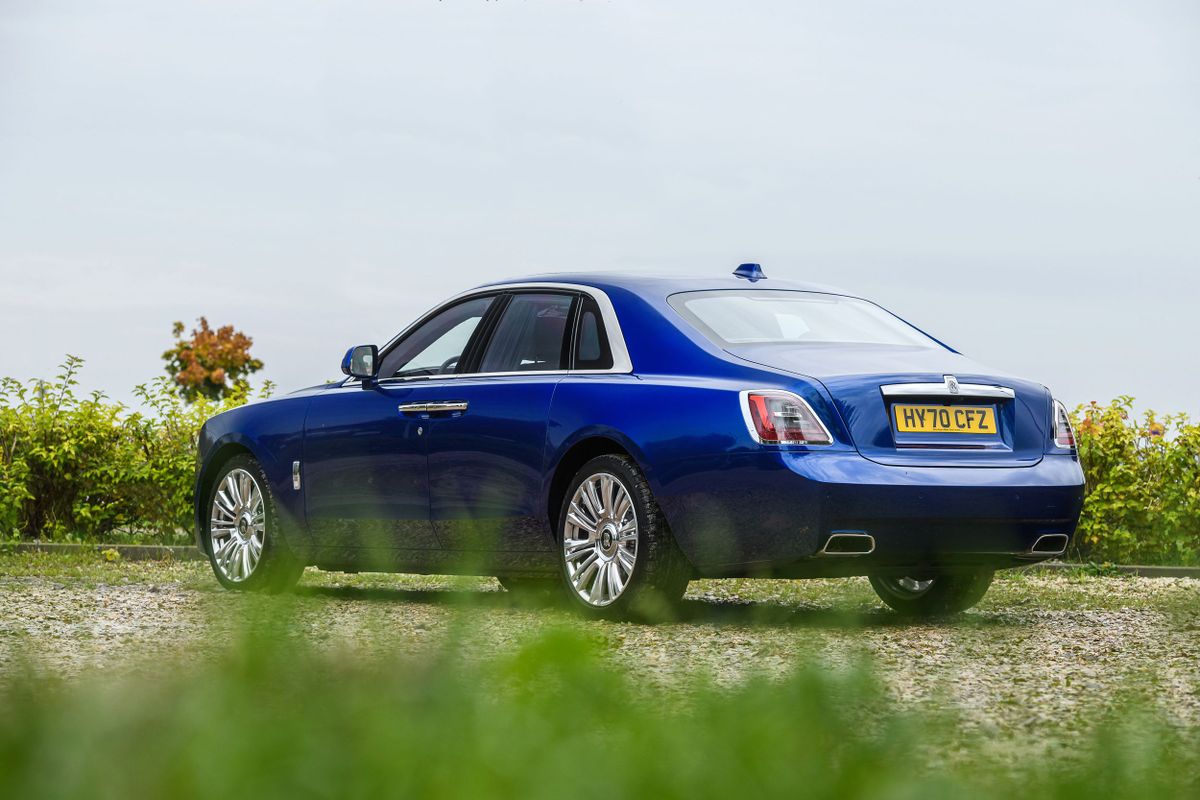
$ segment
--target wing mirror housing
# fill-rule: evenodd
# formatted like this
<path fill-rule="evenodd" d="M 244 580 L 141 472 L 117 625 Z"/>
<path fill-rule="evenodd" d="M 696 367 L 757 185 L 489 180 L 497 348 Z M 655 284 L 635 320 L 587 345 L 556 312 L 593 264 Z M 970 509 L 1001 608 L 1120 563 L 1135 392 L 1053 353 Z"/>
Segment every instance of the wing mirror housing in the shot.
<path fill-rule="evenodd" d="M 350 348 L 346 353 L 342 361 L 341 368 L 343 373 L 353 378 L 361 380 L 365 389 L 373 384 L 378 374 L 378 348 L 374 345 L 359 345 Z"/>

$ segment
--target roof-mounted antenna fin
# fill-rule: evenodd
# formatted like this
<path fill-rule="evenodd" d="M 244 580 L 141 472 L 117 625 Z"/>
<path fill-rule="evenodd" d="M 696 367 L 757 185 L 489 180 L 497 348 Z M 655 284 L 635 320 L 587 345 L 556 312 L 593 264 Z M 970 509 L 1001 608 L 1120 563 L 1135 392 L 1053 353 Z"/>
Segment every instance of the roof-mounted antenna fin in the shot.
<path fill-rule="evenodd" d="M 732 273 L 737 277 L 746 279 L 752 282 L 765 279 L 766 277 L 762 270 L 761 265 L 757 263 L 743 263 Z"/>

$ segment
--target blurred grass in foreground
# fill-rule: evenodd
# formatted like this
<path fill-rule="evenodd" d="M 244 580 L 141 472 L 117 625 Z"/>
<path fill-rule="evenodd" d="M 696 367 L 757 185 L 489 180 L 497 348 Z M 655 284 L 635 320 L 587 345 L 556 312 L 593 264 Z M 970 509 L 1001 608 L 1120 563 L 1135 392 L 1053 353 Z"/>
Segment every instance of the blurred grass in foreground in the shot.
<path fill-rule="evenodd" d="M 965 732 L 943 711 L 897 712 L 865 667 L 838 673 L 807 665 L 782 682 L 756 678 L 734 689 L 716 688 L 699 676 L 664 693 L 616 667 L 580 634 L 553 629 L 528 640 L 510 655 L 480 661 L 451 646 L 430 659 L 404 655 L 320 654 L 284 623 L 260 620 L 249 625 L 222 655 L 176 666 L 93 673 L 71 683 L 47 677 L 31 666 L 9 677 L 0 691 L 0 796 L 26 798 L 439 797 L 590 798 L 645 797 L 1057 797 L 1070 798 L 1195 797 L 1199 791 L 1200 734 L 1170 729 L 1135 707 L 1121 711 L 1070 759 L 1011 762 L 980 734 Z"/>

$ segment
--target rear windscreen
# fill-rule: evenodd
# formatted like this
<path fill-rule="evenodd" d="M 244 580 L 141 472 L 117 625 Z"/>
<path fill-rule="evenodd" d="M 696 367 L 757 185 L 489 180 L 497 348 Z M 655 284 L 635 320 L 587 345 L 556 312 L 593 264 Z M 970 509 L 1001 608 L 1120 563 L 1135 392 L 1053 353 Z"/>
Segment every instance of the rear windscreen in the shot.
<path fill-rule="evenodd" d="M 722 346 L 753 343 L 855 343 L 914 346 L 928 348 L 941 348 L 937 342 L 875 304 L 857 298 L 803 291 L 729 290 L 688 292 L 674 295 L 667 299 L 672 307 L 715 343 Z"/>

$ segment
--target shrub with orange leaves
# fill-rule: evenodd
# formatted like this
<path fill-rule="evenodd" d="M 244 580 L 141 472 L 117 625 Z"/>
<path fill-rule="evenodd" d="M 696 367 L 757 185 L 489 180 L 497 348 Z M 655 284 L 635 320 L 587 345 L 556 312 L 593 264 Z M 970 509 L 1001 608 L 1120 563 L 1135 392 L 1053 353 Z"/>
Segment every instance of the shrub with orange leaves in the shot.
<path fill-rule="evenodd" d="M 173 335 L 177 341 L 171 349 L 164 352 L 162 357 L 167 363 L 166 370 L 173 378 L 181 395 L 191 403 L 201 397 L 213 400 L 220 400 L 233 390 L 244 391 L 248 386 L 245 377 L 263 368 L 263 362 L 250 355 L 253 339 L 228 324 L 213 331 L 205 317 L 200 317 L 198 328 L 194 328 L 188 337 L 184 338 L 184 323 L 174 322 Z"/>

